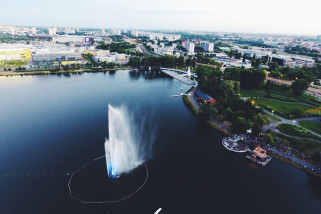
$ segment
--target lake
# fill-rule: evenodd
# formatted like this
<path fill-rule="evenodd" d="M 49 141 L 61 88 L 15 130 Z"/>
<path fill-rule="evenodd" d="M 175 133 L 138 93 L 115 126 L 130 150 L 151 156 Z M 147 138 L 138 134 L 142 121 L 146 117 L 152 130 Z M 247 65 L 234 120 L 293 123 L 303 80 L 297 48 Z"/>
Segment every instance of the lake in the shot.
<path fill-rule="evenodd" d="M 242 154 L 230 153 L 220 144 L 223 136 L 214 129 L 198 121 L 186 107 L 180 97 L 170 97 L 181 92 L 181 86 L 185 92 L 190 87 L 156 72 L 139 72 L 117 71 L 115 72 L 13 77 L 0 77 L 0 214 L 31 213 L 125 213 L 153 214 L 159 208 L 163 208 L 160 213 L 321 213 L 321 183 L 319 179 L 307 176 L 304 172 L 273 158 L 266 167 L 261 167 L 251 162 Z M 145 132 L 143 141 L 149 143 L 150 150 L 146 164 L 148 171 L 148 179 L 144 186 L 134 195 L 122 202 L 109 204 L 85 204 L 71 198 L 69 194 L 68 182 L 72 173 L 88 162 L 103 155 L 105 138 L 108 137 L 108 104 L 115 106 L 125 106 L 134 120 L 132 126 L 138 127 Z M 102 164 L 97 164 L 96 168 L 103 171 Z M 105 194 L 98 190 L 96 194 Z M 114 195 L 111 190 L 108 195 Z"/>

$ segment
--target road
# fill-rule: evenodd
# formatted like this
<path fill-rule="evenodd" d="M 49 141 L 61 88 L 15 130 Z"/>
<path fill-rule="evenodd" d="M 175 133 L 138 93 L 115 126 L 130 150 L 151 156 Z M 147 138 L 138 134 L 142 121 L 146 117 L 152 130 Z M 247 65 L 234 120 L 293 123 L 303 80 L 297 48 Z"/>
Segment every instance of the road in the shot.
<path fill-rule="evenodd" d="M 272 82 L 284 85 L 291 86 L 293 82 L 284 80 L 277 79 L 270 77 L 266 77 L 266 80 L 270 80 Z M 321 98 L 321 89 L 309 87 L 307 90 L 307 92 L 313 95 L 319 97 L 317 98 Z"/>
<path fill-rule="evenodd" d="M 159 55 L 151 52 L 147 50 L 143 44 L 142 43 L 138 43 L 137 45 L 143 52 L 144 53 L 148 55 L 154 56 L 155 57 L 159 57 Z"/>

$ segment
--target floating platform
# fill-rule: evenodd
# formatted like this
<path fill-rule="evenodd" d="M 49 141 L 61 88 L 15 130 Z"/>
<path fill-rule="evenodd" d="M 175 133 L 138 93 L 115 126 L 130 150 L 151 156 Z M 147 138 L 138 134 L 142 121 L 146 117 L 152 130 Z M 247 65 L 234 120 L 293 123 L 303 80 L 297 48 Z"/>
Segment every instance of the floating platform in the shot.
<path fill-rule="evenodd" d="M 244 144 L 244 142 L 242 138 L 238 136 L 237 136 L 233 138 L 229 137 L 223 139 L 222 142 L 223 146 L 229 151 L 240 153 L 243 153 L 249 151 L 249 147 L 248 146 Z"/>
<path fill-rule="evenodd" d="M 247 158 L 258 164 L 262 166 L 265 166 L 272 158 L 272 157 L 267 155 L 266 152 L 266 150 L 260 147 L 256 147 L 251 153 L 252 154 L 246 155 L 246 159 Z"/>
<path fill-rule="evenodd" d="M 246 159 L 247 158 L 258 164 L 262 166 L 264 166 L 273 158 L 269 156 L 263 161 L 261 161 L 257 159 L 252 155 L 246 155 Z"/>
<path fill-rule="evenodd" d="M 184 83 L 184 84 L 191 85 L 195 85 L 197 84 L 195 80 L 189 79 L 191 78 L 187 76 L 187 72 L 185 72 L 173 69 L 162 68 L 161 71 L 166 74 Z M 193 75 L 190 77 L 194 77 Z"/>

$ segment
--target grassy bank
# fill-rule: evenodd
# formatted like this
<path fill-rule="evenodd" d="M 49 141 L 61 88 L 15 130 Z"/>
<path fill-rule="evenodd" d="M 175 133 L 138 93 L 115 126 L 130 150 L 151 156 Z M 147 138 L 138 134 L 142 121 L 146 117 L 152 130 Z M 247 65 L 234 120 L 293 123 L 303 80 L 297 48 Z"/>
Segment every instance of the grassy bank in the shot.
<path fill-rule="evenodd" d="M 303 120 L 299 122 L 300 125 L 307 129 L 309 129 L 317 133 L 321 134 L 321 122 L 318 122 L 306 120 Z"/>
<path fill-rule="evenodd" d="M 272 115 L 265 112 L 264 114 L 272 120 L 277 122 L 281 122 L 282 120 Z"/>
<path fill-rule="evenodd" d="M 278 100 L 288 102 L 297 102 L 297 100 L 293 98 L 287 96 L 283 96 L 278 94 L 270 94 L 270 96 L 268 97 Z"/>
<path fill-rule="evenodd" d="M 264 95 L 264 91 L 260 90 L 247 90 L 241 89 L 240 92 L 241 96 L 244 97 L 261 97 L 263 92 Z"/>
<path fill-rule="evenodd" d="M 321 140 L 321 138 L 309 132 L 305 129 L 291 124 L 281 124 L 276 127 L 279 131 L 280 131 L 284 133 L 289 135 L 302 137 L 313 138 L 319 140 Z"/>
<path fill-rule="evenodd" d="M 194 115 L 197 116 L 198 112 L 198 110 L 193 104 L 190 97 L 186 95 L 185 94 L 182 98 L 184 103 L 187 107 L 187 108 L 191 110 Z"/>

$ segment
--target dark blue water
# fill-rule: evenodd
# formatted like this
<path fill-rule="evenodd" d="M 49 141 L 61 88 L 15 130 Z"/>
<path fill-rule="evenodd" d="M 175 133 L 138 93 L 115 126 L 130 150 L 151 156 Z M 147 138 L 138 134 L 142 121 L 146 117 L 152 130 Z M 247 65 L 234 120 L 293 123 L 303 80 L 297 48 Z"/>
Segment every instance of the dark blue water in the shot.
<path fill-rule="evenodd" d="M 170 95 L 178 94 L 182 85 L 177 81 L 158 74 L 144 73 L 131 73 L 127 71 L 118 71 L 114 73 L 88 73 L 84 74 L 13 77 L 0 78 L 0 214 L 32 213 L 153 213 L 162 206 L 162 213 L 321 213 L 321 185 L 319 180 L 309 177 L 303 172 L 293 167 L 274 159 L 265 167 L 260 167 L 248 161 L 243 154 L 230 153 L 221 146 L 222 136 L 213 129 L 199 122 L 185 106 L 180 98 L 171 98 Z M 71 173 L 87 162 L 104 154 L 104 141 L 108 134 L 108 104 L 126 106 L 137 121 L 137 125 L 142 124 L 154 136 L 146 135 L 153 144 L 150 156 L 152 157 L 147 163 L 149 171 L 149 178 L 145 186 L 134 196 L 120 203 L 114 204 L 85 204 L 70 198 L 67 184 Z M 183 85 L 185 91 L 189 88 Z"/>

